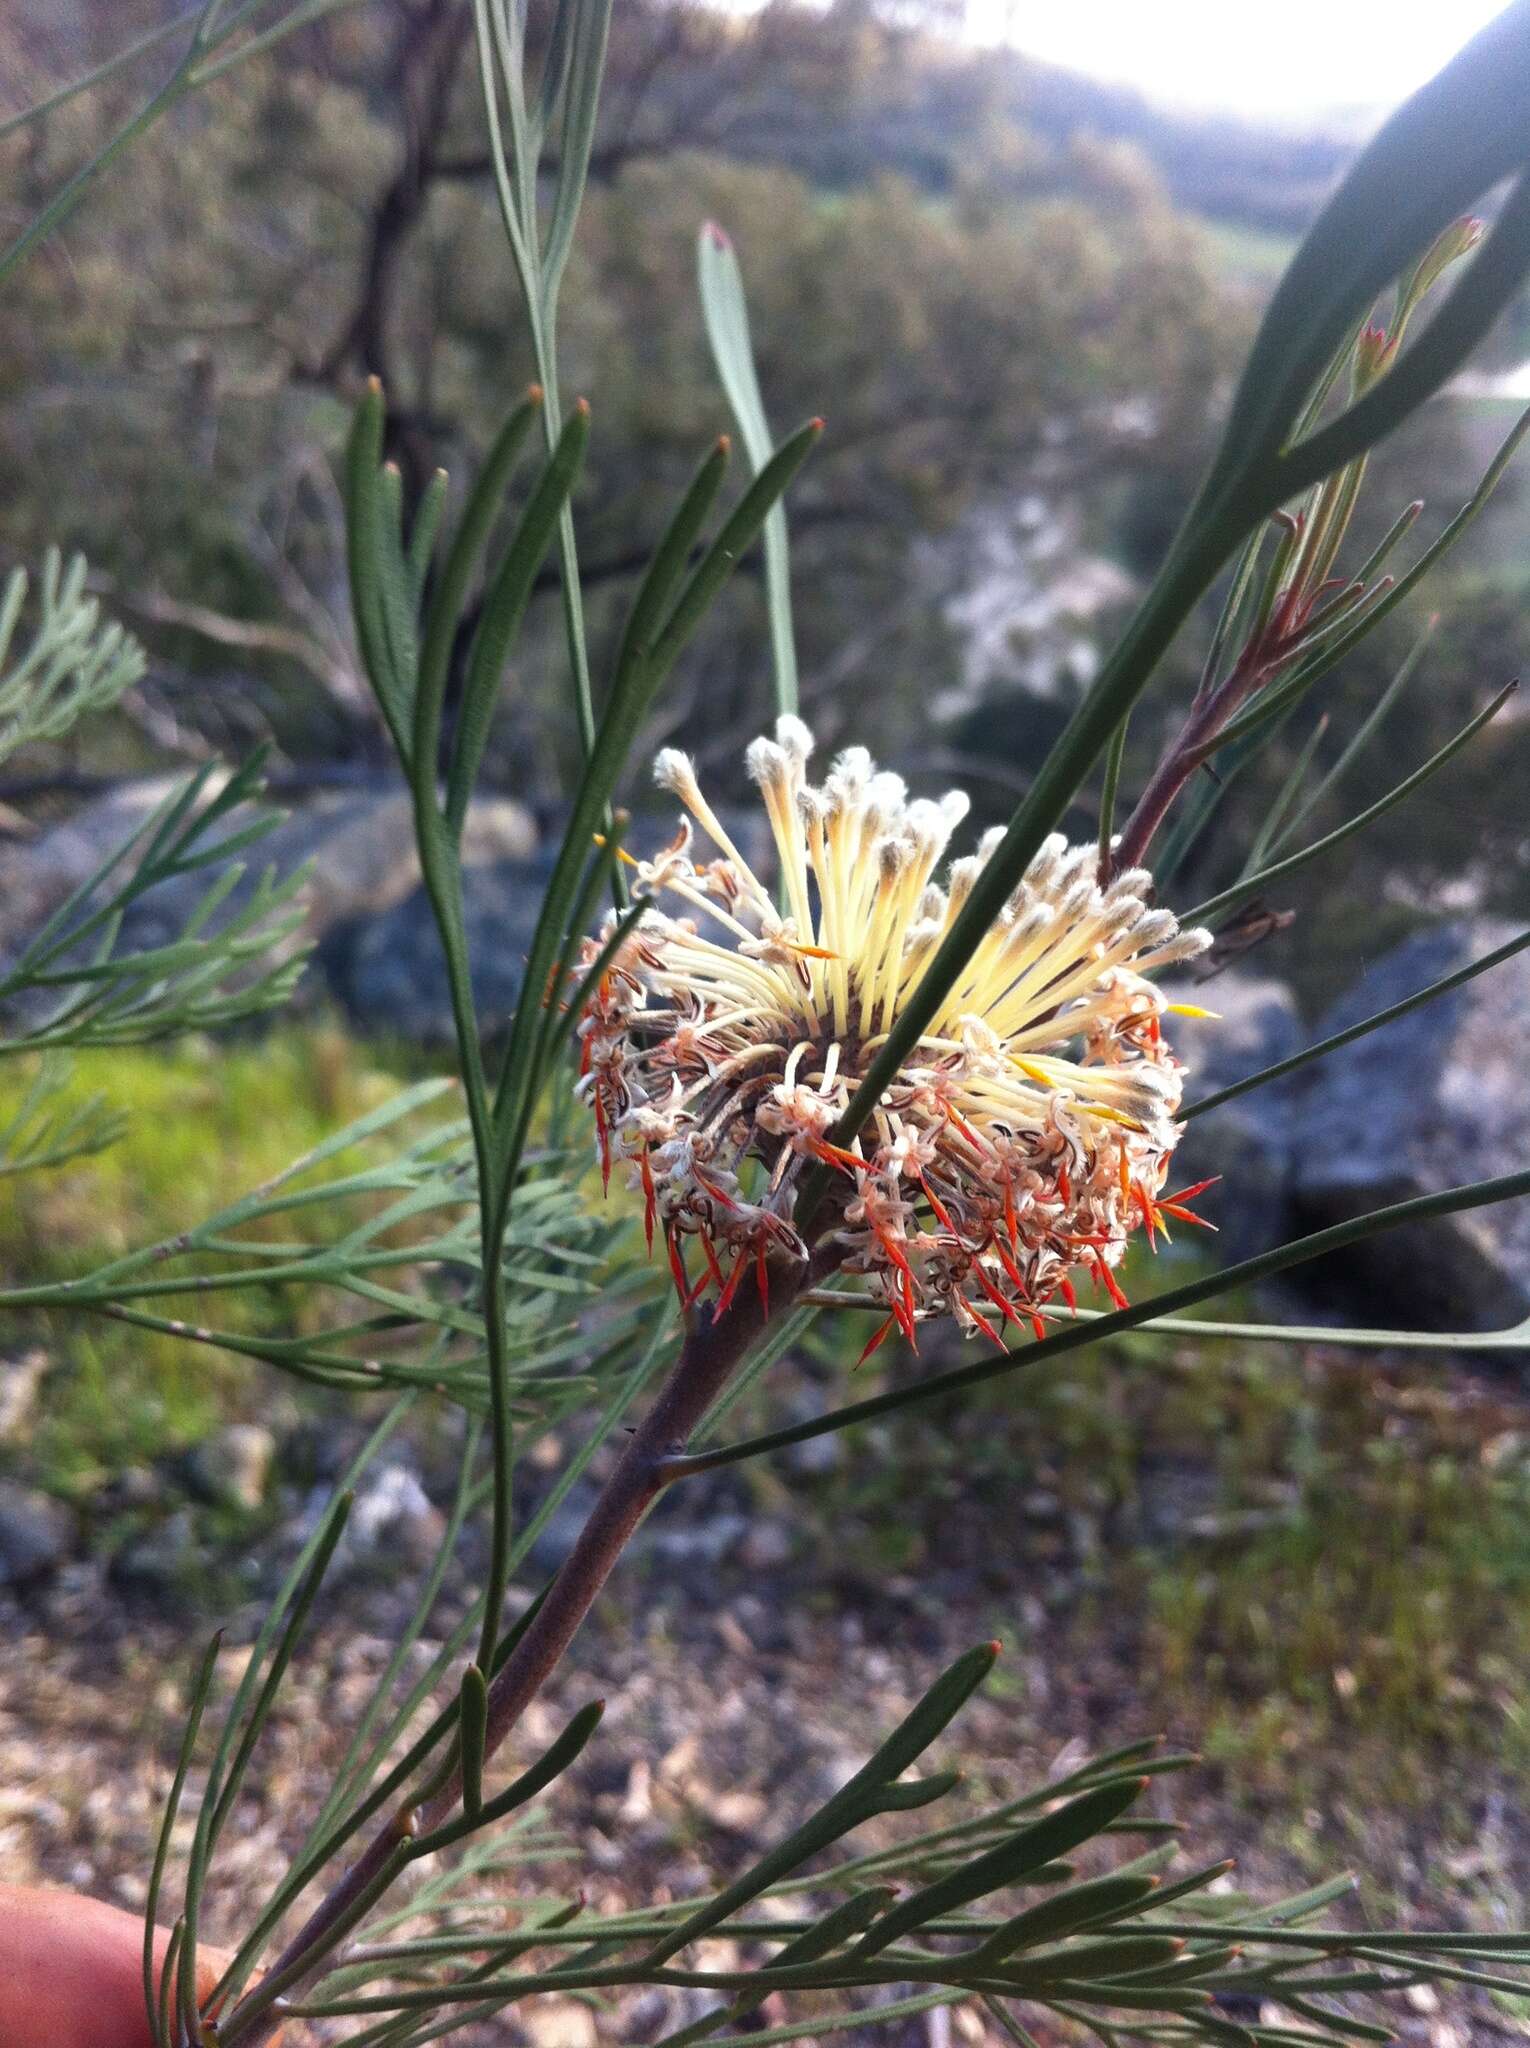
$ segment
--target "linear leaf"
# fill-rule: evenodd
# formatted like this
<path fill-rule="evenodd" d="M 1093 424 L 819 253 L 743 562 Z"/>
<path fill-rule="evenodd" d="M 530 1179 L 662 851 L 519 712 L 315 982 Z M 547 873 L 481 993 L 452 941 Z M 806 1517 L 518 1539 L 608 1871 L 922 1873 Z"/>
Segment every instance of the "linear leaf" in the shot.
<path fill-rule="evenodd" d="M 718 373 L 754 472 L 758 474 L 771 456 L 773 444 L 754 359 L 742 275 L 732 241 L 720 227 L 709 221 L 699 233 L 697 254 L 699 288 L 707 334 Z M 765 578 L 777 712 L 794 714 L 798 708 L 798 675 L 792 619 L 788 535 L 785 509 L 778 503 L 768 514 L 764 528 Z"/>
<path fill-rule="evenodd" d="M 420 752 L 420 727 L 424 725 L 427 745 L 422 758 L 435 761 L 433 739 L 437 730 L 453 642 L 471 582 L 496 519 L 500 515 L 511 475 L 543 399 L 539 388 L 533 386 L 507 416 L 477 473 L 425 615 L 416 716 L 416 752 Z"/>
<path fill-rule="evenodd" d="M 1221 918 L 1367 827 L 1413 793 L 1449 763 L 1496 715 L 1515 692 L 1518 685 L 1510 682 L 1448 742 L 1416 770 L 1376 802 L 1322 838 L 1244 878 L 1185 914 L 1184 924 L 1209 923 Z"/>
<path fill-rule="evenodd" d="M 460 833 L 491 723 L 506 660 L 518 630 L 533 584 L 580 471 L 589 432 L 589 409 L 582 401 L 574 408 L 485 595 L 484 607 L 468 654 L 456 745 L 448 778 L 447 825 L 454 839 Z"/>

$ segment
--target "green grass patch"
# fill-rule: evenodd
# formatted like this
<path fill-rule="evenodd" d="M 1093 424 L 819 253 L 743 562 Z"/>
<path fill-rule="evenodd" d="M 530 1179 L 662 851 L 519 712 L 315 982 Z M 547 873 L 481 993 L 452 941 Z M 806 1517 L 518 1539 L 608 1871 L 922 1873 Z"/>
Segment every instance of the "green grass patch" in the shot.
<path fill-rule="evenodd" d="M 305 1024 L 227 1042 L 194 1037 L 161 1046 L 88 1054 L 78 1059 L 72 1085 L 82 1096 L 99 1091 L 129 1118 L 125 1134 L 103 1154 L 59 1169 L 0 1182 L 0 1279 L 12 1286 L 30 1285 L 82 1275 L 130 1250 L 170 1237 L 272 1175 L 344 1123 L 364 1113 L 400 1085 L 393 1063 L 328 1026 Z M 8 1317 L 5 1343 L 42 1343 L 52 1358 L 36 1427 L 19 1451 L 33 1480 L 65 1493 L 81 1493 L 125 1466 L 148 1462 L 197 1438 L 219 1420 L 263 1415 L 282 1384 L 271 1371 L 213 1349 L 90 1316 L 52 1312 Z M 320 1310 L 301 1290 L 258 1286 L 219 1297 L 222 1326 L 242 1332 L 284 1333 L 311 1327 Z M 0 1064 L 0 1121 L 19 1102 L 28 1078 L 22 1061 Z M 294 1237 L 317 1241 L 333 1223 L 318 1206 L 293 1212 L 282 1228 Z M 188 1313 L 185 1297 L 156 1304 L 168 1316 Z"/>

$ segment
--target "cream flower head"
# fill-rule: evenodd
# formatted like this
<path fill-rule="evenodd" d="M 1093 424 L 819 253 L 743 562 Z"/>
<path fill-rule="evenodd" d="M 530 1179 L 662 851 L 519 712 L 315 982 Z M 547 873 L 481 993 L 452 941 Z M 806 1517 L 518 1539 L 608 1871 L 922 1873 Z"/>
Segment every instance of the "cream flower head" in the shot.
<path fill-rule="evenodd" d="M 617 952 L 580 1021 L 582 1096 L 592 1107 L 603 1174 L 620 1160 L 644 1198 L 649 1241 L 660 1225 L 683 1300 L 715 1288 L 721 1310 L 749 1271 L 768 1300 L 770 1264 L 809 1256 L 795 1213 L 799 1182 L 811 1166 L 832 1168 L 830 1195 L 812 1227 L 841 1270 L 862 1274 L 888 1314 L 876 1337 L 943 1313 L 999 1342 L 998 1322 L 1032 1323 L 1058 1293 L 1071 1304 L 1078 1269 L 1122 1300 L 1113 1271 L 1135 1229 L 1157 1233 L 1168 1215 L 1199 1221 L 1162 1190 L 1180 1129 L 1181 1069 L 1163 1040 L 1164 999 L 1148 975 L 1203 951 L 1210 938 L 1147 904 L 1151 876 L 1137 869 L 1097 886 L 1095 849 L 1046 841 L 859 1133 L 841 1146 L 835 1125 L 1001 836 L 994 832 L 934 881 L 968 798 L 910 799 L 900 776 L 878 772 L 863 748 L 846 749 L 819 787 L 805 780 L 813 739 L 797 718 L 747 750 L 778 853 L 781 901 L 772 898 L 705 799 L 688 758 L 670 749 L 657 756 L 656 779 L 689 813 L 667 849 L 635 867 L 635 893 L 655 903 Z M 702 1255 L 694 1280 L 685 1261 L 691 1238 Z M 586 967 L 604 941 L 586 942 Z"/>

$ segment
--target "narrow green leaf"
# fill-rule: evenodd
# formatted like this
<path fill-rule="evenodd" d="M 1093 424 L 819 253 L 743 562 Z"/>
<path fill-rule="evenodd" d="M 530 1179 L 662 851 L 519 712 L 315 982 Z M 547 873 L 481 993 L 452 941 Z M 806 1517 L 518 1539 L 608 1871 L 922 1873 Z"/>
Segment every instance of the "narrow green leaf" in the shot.
<path fill-rule="evenodd" d="M 595 135 L 598 106 L 613 0 L 575 0 L 568 46 L 566 84 L 562 95 L 558 163 L 554 183 L 551 212 L 542 258 L 542 297 L 545 310 L 551 312 L 570 250 L 585 187 Z"/>
<path fill-rule="evenodd" d="M 155 1979 L 153 1954 L 157 1911 L 174 1828 L 189 1766 L 194 1752 L 223 1637 L 220 1629 L 208 1643 L 192 1686 L 173 1780 L 159 1831 L 144 1910 L 144 1934 L 142 1964 L 146 2016 L 161 2048 L 170 2048 L 161 2017 L 160 1991 Z M 170 1972 L 168 1955 L 164 1974 Z"/>
<path fill-rule="evenodd" d="M 1487 503 L 1530 428 L 1529 407 L 1518 418 L 1486 468 L 1473 493 L 1419 558 L 1348 628 L 1297 668 L 1291 677 L 1260 697 L 1218 736 L 1219 751 L 1235 747 L 1290 708 L 1401 603 L 1460 539 Z M 1367 581 L 1367 569 L 1361 568 L 1360 578 Z M 1402 516 L 1408 522 L 1413 506 Z"/>
<path fill-rule="evenodd" d="M 707 222 L 698 236 L 698 279 L 706 330 L 716 366 L 754 473 L 758 474 L 769 460 L 773 444 L 756 370 L 741 270 L 730 238 L 715 223 Z M 798 708 L 798 674 L 792 619 L 788 534 L 785 510 L 779 503 L 768 513 L 764 530 L 766 592 L 777 712 L 794 714 Z"/>
<path fill-rule="evenodd" d="M 535 580 L 581 468 L 589 432 L 589 409 L 582 400 L 571 413 L 502 560 L 487 589 L 482 613 L 468 654 L 456 743 L 448 777 L 446 812 L 448 830 L 454 839 L 460 834 L 488 736 L 508 654 L 516 636 Z"/>
<path fill-rule="evenodd" d="M 1025 1879 L 1040 1868 L 1095 1837 L 1135 1801 L 1147 1780 L 1134 1778 L 1086 1792 L 955 1871 L 922 1888 L 882 1917 L 857 1944 L 855 1955 L 868 1958 L 926 1922 Z"/>
<path fill-rule="evenodd" d="M 310 1568 L 275 1649 L 265 1680 L 254 1702 L 241 1737 L 221 1785 L 210 1778 L 204 1813 L 211 1812 L 205 1828 L 199 1826 L 204 1863 L 209 1859 L 240 1790 L 248 1763 L 278 1696 L 288 1666 L 345 1527 L 355 1494 L 344 1490 L 334 1500 L 323 1521 Z M 191 1917 L 188 1911 L 188 1952 L 193 1946 Z"/>
<path fill-rule="evenodd" d="M 415 715 L 415 757 L 435 763 L 439 741 L 439 725 L 453 644 L 471 583 L 496 519 L 501 513 L 511 474 L 543 400 L 540 388 L 533 386 L 506 417 L 473 483 L 425 617 Z"/>
<path fill-rule="evenodd" d="M 190 87 L 192 65 L 202 48 L 204 26 L 210 21 L 222 0 L 207 0 L 197 12 L 194 30 L 180 58 L 159 90 L 51 196 L 29 223 L 0 255 L 0 284 L 44 240 L 70 217 L 102 172 L 110 168 Z"/>
<path fill-rule="evenodd" d="M 1492 720 L 1518 687 L 1512 682 L 1499 692 L 1456 736 L 1383 797 L 1321 839 L 1241 880 L 1186 914 L 1182 922 L 1191 925 L 1211 922 L 1229 914 L 1256 895 L 1262 894 L 1311 861 L 1335 848 L 1395 807 L 1435 775 Z"/>
<path fill-rule="evenodd" d="M 1278 466 L 1285 497 L 1324 477 L 1380 441 L 1446 383 L 1517 295 L 1530 264 L 1530 177 L 1515 183 L 1501 208 L 1491 234 L 1426 329 L 1383 378 L 1336 419 L 1284 453 Z M 1520 15 L 1521 64 L 1530 61 L 1530 22 L 1520 1 L 1498 20 Z M 1522 138 L 1517 163 L 1525 162 Z M 1523 122 L 1523 102 L 1516 117 Z"/>
<path fill-rule="evenodd" d="M 1033 1982 L 1065 1976 L 1077 1981 L 1107 1982 L 1177 1961 L 1186 1946 L 1181 1938 L 1155 1934 L 1134 1934 L 1079 1942 L 1047 1954 L 1027 1955 L 1011 1966 L 1015 1979 Z"/>
<path fill-rule="evenodd" d="M 435 1853 L 479 1828 L 494 1823 L 528 1802 L 570 1767 L 591 1737 L 604 1711 L 604 1700 L 597 1700 L 581 1708 L 541 1758 L 495 1797 L 482 1803 L 477 1815 L 446 1824 L 410 1844 L 411 1859 Z"/>
<path fill-rule="evenodd" d="M 888 1786 L 879 1796 L 877 1810 L 883 1813 L 918 1810 L 943 1798 L 963 1782 L 964 1774 L 958 1769 L 933 1774 L 923 1779 Z"/>
<path fill-rule="evenodd" d="M 724 1891 L 702 1905 L 643 1957 L 644 1968 L 657 1967 L 857 1824 L 878 1811 L 880 1796 L 923 1754 L 991 1670 L 999 1649 L 991 1642 L 977 1647 L 955 1660 L 868 1761 L 823 1807 Z"/>
<path fill-rule="evenodd" d="M 742 556 L 759 535 L 771 508 L 778 503 L 823 431 L 824 421 L 814 418 L 789 437 L 759 473 L 709 549 L 682 594 L 658 638 L 651 661 L 659 676 L 668 671 Z"/>
<path fill-rule="evenodd" d="M 1384 288 L 1476 198 L 1525 163 L 1524 82 L 1530 62 L 1530 9 L 1516 0 L 1382 126 L 1345 176 L 1282 278 L 1263 319 L 1232 408 L 1224 455 L 1217 466 L 1225 471 L 1244 449 L 1272 450 L 1284 445 L 1310 390 L 1348 332 Z"/>
<path fill-rule="evenodd" d="M 864 1929 L 886 1906 L 894 1895 L 889 1887 L 871 1887 L 856 1893 L 831 1911 L 815 1925 L 787 1942 L 772 1960 L 772 1967 L 790 1967 L 816 1961 L 830 1954 Z"/>
<path fill-rule="evenodd" d="M 421 496 L 410 532 L 406 557 L 411 594 L 416 612 L 421 606 L 444 510 L 449 481 L 447 471 L 438 467 L 433 473 Z"/>
<path fill-rule="evenodd" d="M 1281 835 L 1282 827 L 1298 803 L 1318 749 L 1326 735 L 1329 720 L 1326 714 L 1318 719 L 1299 752 L 1293 766 L 1280 787 L 1256 833 L 1245 867 L 1246 872 L 1258 872 L 1270 848 Z"/>
<path fill-rule="evenodd" d="M 1396 2032 L 1387 2026 L 1360 2020 L 1346 2013 L 1337 2012 L 1300 1996 L 1293 1991 L 1274 1988 L 1267 1994 L 1299 2017 L 1348 2039 L 1385 2044 L 1397 2040 Z"/>
<path fill-rule="evenodd" d="M 415 593 L 404 550 L 402 476 L 396 464 L 391 460 L 384 463 L 379 476 L 373 572 L 375 576 L 387 682 L 400 729 L 410 750 L 400 756 L 408 774 L 417 762 L 410 741 L 418 683 L 418 641 Z"/>
<path fill-rule="evenodd" d="M 381 475 L 384 405 L 381 384 L 373 377 L 357 405 L 347 446 L 344 468 L 347 556 L 352 606 L 362 664 L 406 771 L 409 759 L 409 732 L 385 626 L 381 567 L 384 543 Z"/>
<path fill-rule="evenodd" d="M 532 141 L 539 147 L 549 130 L 567 86 L 573 47 L 573 28 L 581 0 L 557 0 L 548 34 L 535 118 L 528 125 Z"/>
<path fill-rule="evenodd" d="M 1153 1900 L 1159 1887 L 1156 1878 L 1112 1874 L 1073 1886 L 1018 1913 L 974 1950 L 971 1960 L 975 1967 L 995 1963 L 1019 1949 L 1038 1942 L 1058 1939 L 1080 1927 L 1132 1913 Z"/>
<path fill-rule="evenodd" d="M 785 2044 L 812 2037 L 851 2032 L 872 2026 L 885 2027 L 906 2018 L 912 2018 L 962 2002 L 962 1995 L 945 1988 L 867 2008 L 815 2014 L 801 2020 L 741 2034 L 725 2036 L 716 2048 L 783 2048 Z M 660 2048 L 674 2048 L 672 2044 L 660 2044 Z"/>
<path fill-rule="evenodd" d="M 637 591 L 619 645 L 614 669 L 619 682 L 651 653 L 651 643 L 689 561 L 690 555 L 713 505 L 727 469 L 731 443 L 721 436 L 701 463 L 659 543 Z"/>
<path fill-rule="evenodd" d="M 1107 747 L 1099 810 L 1098 835 L 1099 862 L 1102 874 L 1107 870 L 1113 839 L 1115 808 L 1130 723 L 1128 715 L 1120 721 Z"/>
<path fill-rule="evenodd" d="M 184 1917 L 179 1917 L 173 1925 L 161 1966 L 158 1994 L 152 2020 L 153 2031 L 157 2042 L 164 2048 L 172 2048 L 171 2011 L 174 1988 L 178 1980 L 178 1960 L 185 1929 Z"/>
<path fill-rule="evenodd" d="M 459 1730 L 463 1787 L 462 1799 L 464 1819 L 476 1824 L 482 1815 L 484 1806 L 483 1787 L 488 1699 L 486 1682 L 482 1670 L 475 1664 L 469 1664 L 464 1671 L 460 1687 Z"/>
<path fill-rule="evenodd" d="M 1428 620 L 1391 679 L 1331 768 L 1319 780 L 1311 792 L 1296 806 L 1272 843 L 1275 850 L 1289 841 L 1305 820 L 1322 802 L 1326 795 L 1340 783 L 1351 767 L 1361 757 L 1417 670 L 1437 624 L 1436 614 Z"/>

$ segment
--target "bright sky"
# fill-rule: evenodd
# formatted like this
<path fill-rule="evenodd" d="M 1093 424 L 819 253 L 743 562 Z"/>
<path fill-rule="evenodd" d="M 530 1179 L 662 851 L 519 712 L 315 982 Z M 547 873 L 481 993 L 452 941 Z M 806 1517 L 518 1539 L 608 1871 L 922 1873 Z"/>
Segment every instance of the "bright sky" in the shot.
<path fill-rule="evenodd" d="M 1388 108 L 1416 88 L 1503 6 L 1503 0 L 1059 0 L 1057 0 L 969 0 L 968 28 L 977 40 L 1005 42 L 1025 52 L 1092 75 L 1133 85 L 1153 99 L 1178 104 L 1262 114 L 1303 114 L 1319 108 Z"/>

